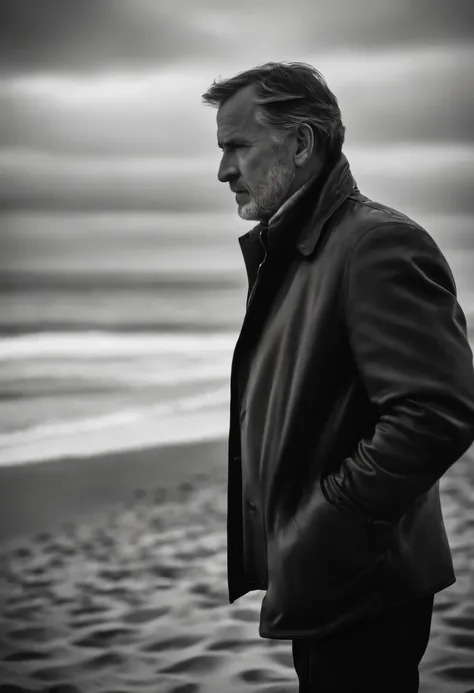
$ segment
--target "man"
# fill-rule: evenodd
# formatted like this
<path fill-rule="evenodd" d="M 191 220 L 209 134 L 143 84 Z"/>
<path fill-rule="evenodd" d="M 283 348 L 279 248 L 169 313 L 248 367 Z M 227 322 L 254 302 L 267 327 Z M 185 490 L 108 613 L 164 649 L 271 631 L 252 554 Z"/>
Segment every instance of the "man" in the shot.
<path fill-rule="evenodd" d="M 419 688 L 418 666 L 428 642 L 434 595 L 456 582 L 440 506 L 439 479 L 474 440 L 474 371 L 463 312 L 457 302 L 455 283 L 446 259 L 428 233 L 405 215 L 369 199 L 359 192 L 342 149 L 345 134 L 337 101 L 316 69 L 302 63 L 269 63 L 212 85 L 202 99 L 217 108 L 217 139 L 223 153 L 217 178 L 235 193 L 239 216 L 260 223 L 239 239 L 249 279 L 247 310 L 232 361 L 228 488 L 228 578 L 230 603 L 251 590 L 264 589 L 259 632 L 263 638 L 290 639 L 301 693 L 348 691 L 413 693 Z"/>

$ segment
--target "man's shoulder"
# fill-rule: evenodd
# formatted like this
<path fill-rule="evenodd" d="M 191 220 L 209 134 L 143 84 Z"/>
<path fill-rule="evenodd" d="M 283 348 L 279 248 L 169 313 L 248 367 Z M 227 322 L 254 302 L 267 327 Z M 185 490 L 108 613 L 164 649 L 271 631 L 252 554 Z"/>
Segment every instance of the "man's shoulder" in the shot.
<path fill-rule="evenodd" d="M 368 231 L 381 227 L 387 226 L 411 228 L 416 232 L 421 232 L 429 236 L 427 232 L 420 224 L 405 213 L 400 211 L 385 204 L 375 201 L 357 191 L 352 193 L 347 199 L 347 204 L 348 220 L 352 220 L 353 233 L 352 238 L 356 241 Z"/>
<path fill-rule="evenodd" d="M 345 259 L 352 264 L 357 261 L 364 264 L 369 254 L 383 263 L 387 257 L 402 259 L 408 263 L 413 263 L 415 258 L 423 258 L 449 274 L 450 278 L 454 282 L 449 264 L 443 252 L 434 237 L 419 223 L 403 212 L 370 199 L 356 191 L 346 199 L 347 207 L 344 213 L 345 242 L 340 243 Z"/>
<path fill-rule="evenodd" d="M 435 239 L 420 223 L 401 211 L 370 199 L 356 190 L 346 200 L 335 220 L 336 229 L 332 229 L 339 238 L 339 246 L 343 254 L 351 254 L 352 250 L 364 239 L 376 241 L 377 236 L 383 237 L 390 246 L 393 239 L 395 245 L 400 242 L 420 244 L 438 256 L 441 251 Z"/>
<path fill-rule="evenodd" d="M 301 233 L 308 239 L 315 241 L 313 248 L 317 248 L 316 253 L 308 253 L 315 260 L 319 257 L 322 250 L 342 260 L 348 257 L 363 238 L 377 240 L 377 237 L 383 237 L 390 247 L 392 238 L 395 246 L 402 241 L 408 243 L 421 244 L 436 254 L 441 252 L 435 240 L 427 230 L 417 221 L 404 212 L 369 198 L 362 193 L 355 187 L 334 210 L 330 216 L 323 223 L 313 222 Z"/>

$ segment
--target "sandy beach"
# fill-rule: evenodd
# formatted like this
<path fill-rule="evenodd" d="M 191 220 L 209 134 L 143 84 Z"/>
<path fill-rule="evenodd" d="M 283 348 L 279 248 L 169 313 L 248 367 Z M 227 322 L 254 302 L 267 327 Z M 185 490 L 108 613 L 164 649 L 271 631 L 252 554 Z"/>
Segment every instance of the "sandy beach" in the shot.
<path fill-rule="evenodd" d="M 226 579 L 226 440 L 181 445 L 80 459 L 68 459 L 0 469 L 0 693 L 34 691 L 49 693 L 297 693 L 298 687 L 291 656 L 291 642 L 261 639 L 258 634 L 259 611 L 263 592 L 253 592 L 229 606 Z M 442 504 L 457 573 L 457 584 L 436 596 L 430 643 L 421 666 L 420 693 L 466 693 L 474 690 L 474 454 L 472 448 L 442 479 Z"/>

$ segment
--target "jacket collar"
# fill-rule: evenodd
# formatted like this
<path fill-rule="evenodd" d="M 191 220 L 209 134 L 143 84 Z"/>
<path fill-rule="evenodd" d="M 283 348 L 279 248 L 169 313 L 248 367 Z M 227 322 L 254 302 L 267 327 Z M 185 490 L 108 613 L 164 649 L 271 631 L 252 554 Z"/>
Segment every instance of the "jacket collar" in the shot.
<path fill-rule="evenodd" d="M 286 200 L 269 220 L 268 222 L 268 226 L 271 226 L 278 222 L 281 217 L 294 205 L 317 180 L 319 180 L 321 174 L 319 172 L 311 176 L 309 180 L 300 187 L 290 198 Z"/>
<path fill-rule="evenodd" d="M 316 178 L 311 180 L 291 198 L 291 204 L 282 206 L 270 221 L 270 224 L 261 223 L 239 238 L 240 245 L 246 245 L 246 239 L 253 241 L 258 238 L 260 231 L 264 228 L 266 235 L 266 240 L 270 250 L 279 253 L 288 251 L 289 247 L 293 246 L 304 256 L 309 256 L 314 250 L 317 244 L 324 226 L 337 209 L 357 186 L 352 176 L 347 158 L 342 153 L 336 161 L 326 172 Z M 294 229 L 294 223 L 299 230 L 299 234 L 295 238 Z"/>

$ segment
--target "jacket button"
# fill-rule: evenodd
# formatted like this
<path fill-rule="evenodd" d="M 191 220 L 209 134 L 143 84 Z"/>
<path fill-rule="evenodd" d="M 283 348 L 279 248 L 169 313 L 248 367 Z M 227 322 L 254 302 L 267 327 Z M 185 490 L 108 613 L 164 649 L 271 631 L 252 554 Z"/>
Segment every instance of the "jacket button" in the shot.
<path fill-rule="evenodd" d="M 241 460 L 241 456 L 239 455 L 235 455 L 234 454 L 233 459 L 235 462 L 239 462 Z"/>

